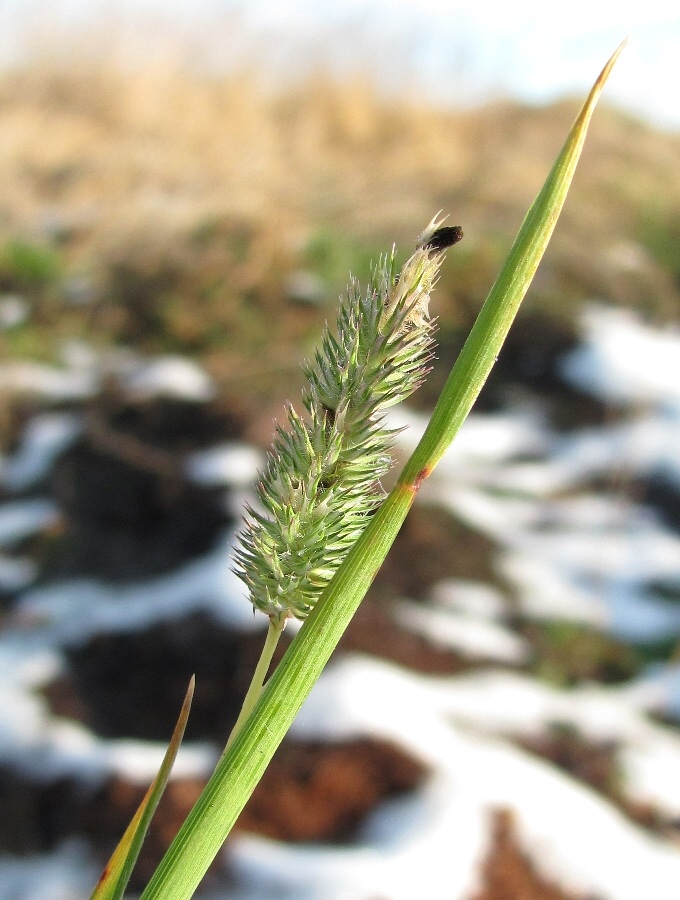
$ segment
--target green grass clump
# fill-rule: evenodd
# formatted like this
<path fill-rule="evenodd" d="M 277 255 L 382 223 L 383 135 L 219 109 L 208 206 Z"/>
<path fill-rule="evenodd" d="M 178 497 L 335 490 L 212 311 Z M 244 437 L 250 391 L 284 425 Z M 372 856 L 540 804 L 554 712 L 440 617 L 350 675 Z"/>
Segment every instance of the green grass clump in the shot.
<path fill-rule="evenodd" d="M 680 285 L 680 206 L 666 207 L 655 205 L 643 210 L 640 231 L 642 241 L 653 256 Z"/>
<path fill-rule="evenodd" d="M 613 637 L 581 624 L 564 621 L 532 623 L 524 627 L 523 634 L 532 646 L 536 662 L 533 669 L 539 677 L 558 687 L 568 687 L 587 681 L 614 684 L 626 682 L 641 672 L 644 661 L 639 652 Z"/>
<path fill-rule="evenodd" d="M 22 291 L 33 292 L 40 291 L 53 284 L 59 279 L 62 269 L 61 259 L 58 253 L 50 247 L 32 243 L 20 238 L 10 238 L 0 249 L 0 289 L 6 291 Z"/>
<path fill-rule="evenodd" d="M 329 296 L 334 298 L 346 282 L 348 272 L 364 283 L 370 280 L 374 261 L 379 257 L 383 250 L 382 246 L 373 246 L 371 242 L 363 241 L 357 236 L 333 228 L 323 227 L 315 231 L 307 241 L 302 256 L 303 263 L 322 280 Z M 398 269 L 405 260 L 404 252 L 395 256 L 395 263 Z"/>

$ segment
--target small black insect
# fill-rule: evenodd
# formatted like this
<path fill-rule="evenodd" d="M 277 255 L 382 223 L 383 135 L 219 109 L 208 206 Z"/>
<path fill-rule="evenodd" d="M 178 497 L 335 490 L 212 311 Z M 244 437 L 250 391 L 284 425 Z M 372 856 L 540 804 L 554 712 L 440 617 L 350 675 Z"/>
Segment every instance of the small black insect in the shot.
<path fill-rule="evenodd" d="M 423 246 L 423 249 L 429 250 L 429 258 L 431 258 L 436 254 L 442 252 L 451 246 L 459 242 L 463 237 L 463 229 L 459 226 L 445 226 L 437 228 Z"/>
<path fill-rule="evenodd" d="M 332 429 L 333 424 L 334 426 L 336 415 L 336 411 L 330 408 L 324 404 L 322 404 L 322 408 L 324 415 L 325 420 Z"/>

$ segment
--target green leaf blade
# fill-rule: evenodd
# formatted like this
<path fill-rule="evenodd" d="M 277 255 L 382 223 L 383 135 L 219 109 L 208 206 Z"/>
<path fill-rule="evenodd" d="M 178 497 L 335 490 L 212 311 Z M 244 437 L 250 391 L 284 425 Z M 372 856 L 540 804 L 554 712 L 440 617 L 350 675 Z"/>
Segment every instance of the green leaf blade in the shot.
<path fill-rule="evenodd" d="M 529 209 L 506 260 L 484 304 L 443 390 L 422 440 L 406 466 L 400 480 L 404 483 L 411 483 L 423 473 L 430 474 L 462 425 L 486 380 L 547 247 L 565 200 L 579 160 L 593 112 L 606 82 L 627 41 L 623 41 L 613 54 L 596 80 L 571 129 L 564 145 L 539 193 Z"/>
<path fill-rule="evenodd" d="M 194 692 L 195 680 L 192 676 L 172 737 L 158 773 L 148 790 L 105 868 L 89 900 L 121 900 L 140 851 L 150 823 L 166 786 L 184 734 Z"/>

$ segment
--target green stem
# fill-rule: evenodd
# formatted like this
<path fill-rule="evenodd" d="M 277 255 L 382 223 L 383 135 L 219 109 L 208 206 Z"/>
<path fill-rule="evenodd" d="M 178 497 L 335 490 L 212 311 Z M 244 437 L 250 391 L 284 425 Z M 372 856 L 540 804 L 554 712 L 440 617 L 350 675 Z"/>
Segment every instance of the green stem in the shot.
<path fill-rule="evenodd" d="M 255 706 L 263 690 L 264 682 L 281 635 L 285 627 L 285 619 L 270 617 L 266 639 L 252 679 L 244 700 L 240 713 L 228 739 L 223 755 L 224 756 L 236 737 Z"/>

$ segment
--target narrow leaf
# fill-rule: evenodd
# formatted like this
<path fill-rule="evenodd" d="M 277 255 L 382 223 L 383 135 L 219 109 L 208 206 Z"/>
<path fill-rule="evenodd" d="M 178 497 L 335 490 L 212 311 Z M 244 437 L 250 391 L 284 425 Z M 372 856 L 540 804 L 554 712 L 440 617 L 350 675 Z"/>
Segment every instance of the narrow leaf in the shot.
<path fill-rule="evenodd" d="M 118 900 L 122 898 L 150 823 L 166 786 L 184 734 L 194 693 L 195 678 L 192 676 L 171 740 L 158 773 L 147 792 L 105 868 L 89 900 Z"/>
<path fill-rule="evenodd" d="M 421 442 L 408 462 L 400 479 L 403 485 L 420 484 L 430 473 L 450 444 L 469 412 L 489 374 L 546 249 L 567 195 L 585 140 L 592 113 L 612 69 L 627 42 L 623 41 L 601 72 L 577 117 L 545 183 L 530 208 L 499 274 L 479 314 L 442 392 Z"/>

